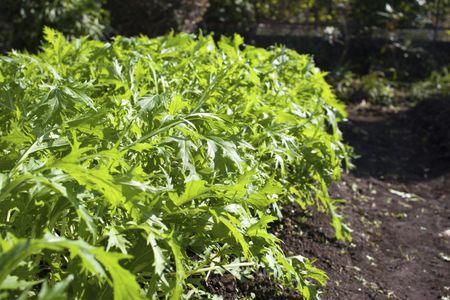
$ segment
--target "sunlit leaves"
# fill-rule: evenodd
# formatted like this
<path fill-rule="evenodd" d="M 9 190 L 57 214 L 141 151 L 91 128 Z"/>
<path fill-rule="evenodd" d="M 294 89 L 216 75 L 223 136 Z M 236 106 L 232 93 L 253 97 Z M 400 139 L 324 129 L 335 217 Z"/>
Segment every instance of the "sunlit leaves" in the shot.
<path fill-rule="evenodd" d="M 0 285 L 4 281 L 13 270 L 19 266 L 22 260 L 45 249 L 53 251 L 59 251 L 68 250 L 70 254 L 67 259 L 77 257 L 81 259 L 81 269 L 89 273 L 97 275 L 102 280 L 107 280 L 114 289 L 115 299 L 141 299 L 139 286 L 137 284 L 133 275 L 119 265 L 119 260 L 128 257 L 123 255 L 113 253 L 109 253 L 100 248 L 95 248 L 82 241 L 72 241 L 46 234 L 42 239 L 22 240 L 18 240 L 14 237 L 8 235 L 5 239 L 0 237 L 0 263 L 2 266 L 0 273 Z M 39 295 L 40 297 L 55 292 L 54 289 L 63 291 L 70 280 L 68 280 L 64 283 L 56 284 L 52 291 L 44 286 Z M 109 281 L 106 271 L 111 275 L 111 281 Z"/>
<path fill-rule="evenodd" d="M 174 299 L 207 296 L 203 280 L 212 273 L 229 271 L 237 277 L 262 269 L 283 286 L 296 289 L 306 297 L 312 297 L 317 286 L 323 284 L 325 275 L 312 267 L 310 260 L 285 257 L 276 237 L 268 231 L 269 226 L 282 216 L 280 207 L 290 201 L 297 201 L 301 210 L 313 205 L 329 213 L 338 238 L 349 238 L 349 230 L 342 224 L 334 202 L 327 193 L 327 184 L 340 177 L 341 161 L 347 158 L 337 125 L 345 113 L 310 58 L 281 47 L 267 50 L 243 45 L 241 37 L 223 38 L 217 45 L 210 36 L 169 35 L 154 39 L 117 37 L 109 43 L 81 39 L 70 42 L 54 30 L 46 29 L 47 43 L 37 55 L 14 53 L 0 59 L 0 227 L 1 244 L 0 253 L 0 286 L 14 297 L 25 291 L 44 299 L 56 294 L 65 297 L 130 299 L 167 297 Z"/>

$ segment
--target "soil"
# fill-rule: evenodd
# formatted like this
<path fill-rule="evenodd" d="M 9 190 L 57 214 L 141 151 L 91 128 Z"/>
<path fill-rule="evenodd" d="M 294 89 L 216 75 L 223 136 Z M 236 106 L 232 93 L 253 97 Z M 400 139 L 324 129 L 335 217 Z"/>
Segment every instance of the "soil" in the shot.
<path fill-rule="evenodd" d="M 327 273 L 329 280 L 320 299 L 450 299 L 450 237 L 444 231 L 450 229 L 450 99 L 426 101 L 412 108 L 404 107 L 389 109 L 379 109 L 361 106 L 349 107 L 349 121 L 342 124 L 344 139 L 353 147 L 357 157 L 353 162 L 356 167 L 331 188 L 332 196 L 348 200 L 340 209 L 345 221 L 353 230 L 351 243 L 344 243 L 335 240 L 326 215 L 314 214 L 314 218 L 309 217 L 294 207 L 285 207 L 283 220 L 274 230 L 283 242 L 282 246 L 288 254 L 298 254 L 317 259 L 315 265 Z M 232 276 L 213 279 L 210 284 L 211 290 L 223 295 L 225 299 L 234 299 L 253 291 L 257 299 L 300 299 L 299 295 L 288 291 L 275 295 L 280 289 L 263 274 L 258 274 L 255 280 L 249 283 L 236 282 Z"/>
<path fill-rule="evenodd" d="M 349 108 L 349 121 L 342 126 L 344 138 L 353 148 L 358 157 L 354 162 L 355 168 L 331 189 L 335 197 L 349 200 L 341 210 L 346 221 L 353 230 L 353 242 L 349 245 L 336 242 L 328 227 L 326 218 L 311 218 L 303 237 L 297 238 L 288 232 L 292 226 L 286 226 L 280 235 L 288 252 L 304 253 L 318 259 L 317 266 L 326 271 L 330 278 L 322 296 L 323 299 L 443 299 L 450 296 L 450 240 L 444 237 L 443 232 L 450 227 L 450 120 L 450 101 L 446 99 L 425 101 L 413 108 L 379 109 Z M 299 228 L 306 227 L 298 221 L 295 211 L 291 210 L 288 220 Z"/>

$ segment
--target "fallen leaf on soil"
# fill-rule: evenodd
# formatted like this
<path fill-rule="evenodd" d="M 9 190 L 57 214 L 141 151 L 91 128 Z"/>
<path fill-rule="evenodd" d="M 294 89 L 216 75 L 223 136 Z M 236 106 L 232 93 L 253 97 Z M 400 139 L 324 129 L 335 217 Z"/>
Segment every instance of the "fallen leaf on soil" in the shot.
<path fill-rule="evenodd" d="M 448 230 L 444 230 L 443 232 L 439 233 L 439 237 L 441 237 L 445 239 L 449 239 L 450 241 L 450 229 L 446 229 Z"/>
<path fill-rule="evenodd" d="M 403 198 L 404 199 L 410 201 L 416 201 L 420 200 L 420 197 L 416 195 L 415 194 L 398 191 L 399 190 L 390 189 L 389 191 L 393 194 Z"/>
<path fill-rule="evenodd" d="M 446 255 L 445 254 L 441 252 L 442 253 L 439 253 L 440 258 L 444 260 L 445 261 L 450 262 L 450 256 Z"/>

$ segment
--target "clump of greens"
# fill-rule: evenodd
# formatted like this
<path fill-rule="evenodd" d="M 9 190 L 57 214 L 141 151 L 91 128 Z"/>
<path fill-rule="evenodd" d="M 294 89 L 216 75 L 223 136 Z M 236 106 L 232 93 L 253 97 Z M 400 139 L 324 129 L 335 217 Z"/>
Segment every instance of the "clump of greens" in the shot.
<path fill-rule="evenodd" d="M 329 212 L 338 239 L 350 238 L 335 209 L 335 201 L 328 196 L 327 184 L 338 178 L 347 156 L 337 124 L 346 114 L 310 57 L 281 47 L 266 50 L 244 45 L 241 37 L 223 38 L 216 44 L 210 36 L 170 35 L 154 39 L 116 37 L 110 44 L 84 38 L 68 41 L 60 34 L 47 28 L 45 32 L 46 42 L 37 55 L 14 52 L 0 59 L 0 298 L 12 298 L 22 294 L 45 299 L 53 295 L 92 299 L 131 299 L 169 297 L 173 299 L 208 296 L 203 282 L 212 274 L 228 271 L 238 278 L 251 276 L 254 271 L 263 269 L 284 287 L 296 289 L 307 298 L 313 298 L 319 285 L 324 283 L 326 276 L 302 256 L 287 257 L 280 248 L 278 239 L 268 231 L 268 225 L 282 216 L 280 208 L 284 203 L 296 201 L 301 210 L 313 206 Z"/>

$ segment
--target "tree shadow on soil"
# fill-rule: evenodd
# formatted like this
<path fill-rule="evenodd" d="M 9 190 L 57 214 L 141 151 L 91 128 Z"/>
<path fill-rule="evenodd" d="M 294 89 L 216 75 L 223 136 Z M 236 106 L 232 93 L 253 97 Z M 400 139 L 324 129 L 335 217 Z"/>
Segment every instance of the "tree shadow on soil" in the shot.
<path fill-rule="evenodd" d="M 380 114 L 375 111 L 371 112 L 358 113 L 350 111 L 349 121 L 342 124 L 341 130 L 343 131 L 345 141 L 352 146 L 357 157 L 353 162 L 356 167 L 351 172 L 358 177 L 372 177 L 399 182 L 417 182 L 440 176 L 450 172 L 450 99 L 434 99 L 424 101 L 412 108 L 398 112 L 393 112 Z"/>

